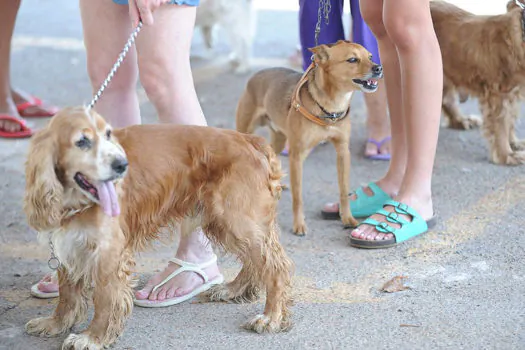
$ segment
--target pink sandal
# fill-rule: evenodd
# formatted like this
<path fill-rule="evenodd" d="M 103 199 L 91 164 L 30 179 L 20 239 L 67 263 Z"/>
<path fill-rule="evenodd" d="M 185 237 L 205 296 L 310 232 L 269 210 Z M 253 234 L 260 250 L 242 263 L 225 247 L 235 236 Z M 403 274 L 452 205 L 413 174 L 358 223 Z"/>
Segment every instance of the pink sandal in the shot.
<path fill-rule="evenodd" d="M 21 103 L 16 106 L 19 113 L 21 117 L 30 118 L 52 117 L 57 113 L 59 109 L 57 107 L 53 106 L 44 107 L 42 100 L 40 98 L 32 96 L 32 101 L 29 101 Z M 43 113 L 36 114 L 28 113 L 27 110 L 32 107 L 37 107 L 43 110 Z"/>
<path fill-rule="evenodd" d="M 56 282 L 57 278 L 56 272 L 52 272 L 47 274 L 37 283 L 32 286 L 30 290 L 31 295 L 37 298 L 44 299 L 54 298 L 59 297 L 58 284 L 52 280 L 55 280 Z M 45 289 L 41 290 L 40 288 Z"/>

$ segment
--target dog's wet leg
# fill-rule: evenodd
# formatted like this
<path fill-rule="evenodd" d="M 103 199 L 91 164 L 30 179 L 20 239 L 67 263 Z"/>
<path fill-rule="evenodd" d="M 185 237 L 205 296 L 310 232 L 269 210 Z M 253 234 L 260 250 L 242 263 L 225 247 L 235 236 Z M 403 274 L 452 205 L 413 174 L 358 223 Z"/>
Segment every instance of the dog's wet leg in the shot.
<path fill-rule="evenodd" d="M 479 116 L 473 115 L 468 116 L 463 114 L 460 109 L 457 100 L 458 95 L 458 91 L 453 87 L 449 81 L 445 77 L 444 81 L 443 94 L 442 106 L 442 110 L 449 122 L 448 127 L 453 129 L 466 130 L 478 127 L 482 125 L 482 120 Z"/>
<path fill-rule="evenodd" d="M 93 319 L 88 328 L 83 332 L 79 334 L 70 334 L 65 340 L 63 344 L 63 349 L 101 349 L 110 345 L 119 337 L 123 330 L 127 319 L 131 313 L 133 308 L 133 294 L 130 275 L 131 267 L 134 263 L 131 252 L 124 250 L 119 251 L 118 247 L 112 246 L 111 251 L 101 252 L 99 259 L 105 263 L 97 266 L 95 286 L 93 294 L 93 300 L 95 311 Z"/>
<path fill-rule="evenodd" d="M 293 263 L 288 257 L 283 247 L 279 242 L 279 229 L 276 223 L 272 223 L 269 234 L 262 243 L 263 247 L 253 246 L 251 250 L 251 261 L 256 271 L 259 271 L 266 289 L 266 301 L 264 313 L 256 316 L 251 320 L 245 324 L 245 328 L 260 333 L 274 333 L 288 330 L 292 327 L 290 307 L 292 303 L 291 290 L 291 280 L 293 268 Z"/>
<path fill-rule="evenodd" d="M 33 319 L 28 322 L 25 327 L 27 334 L 50 337 L 62 334 L 68 331 L 75 325 L 84 321 L 87 317 L 87 299 L 83 279 L 77 282 L 71 281 L 65 268 L 63 266 L 58 269 L 59 291 L 59 302 L 52 316 Z"/>
<path fill-rule="evenodd" d="M 525 152 L 513 150 L 511 146 L 511 134 L 513 121 L 517 112 L 517 102 L 512 98 L 507 95 L 496 95 L 492 94 L 480 99 L 480 107 L 483 112 L 484 118 L 484 134 L 489 144 L 490 156 L 491 161 L 496 164 L 509 165 L 517 165 L 525 163 Z"/>

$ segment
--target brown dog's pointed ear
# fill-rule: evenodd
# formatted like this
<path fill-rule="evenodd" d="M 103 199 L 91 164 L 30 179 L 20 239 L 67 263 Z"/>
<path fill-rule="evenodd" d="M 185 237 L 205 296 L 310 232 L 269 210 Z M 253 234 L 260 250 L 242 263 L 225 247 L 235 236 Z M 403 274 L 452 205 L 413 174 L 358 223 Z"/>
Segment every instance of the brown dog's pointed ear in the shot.
<path fill-rule="evenodd" d="M 33 136 L 31 140 L 25 165 L 25 172 L 26 180 L 24 202 L 24 209 L 30 226 L 38 231 L 47 231 L 59 227 L 62 214 L 63 187 L 58 178 L 55 169 L 57 165 L 58 151 L 58 146 L 49 129 L 44 129 Z"/>
<path fill-rule="evenodd" d="M 308 50 L 314 54 L 314 60 L 317 64 L 321 64 L 327 61 L 329 57 L 329 53 L 328 52 L 329 46 L 324 44 L 322 44 L 312 48 L 308 48 Z"/>
<path fill-rule="evenodd" d="M 516 8 L 520 8 L 521 7 L 517 5 L 519 4 L 516 4 L 515 0 L 509 0 L 506 6 L 507 12 L 509 12 Z M 521 3 L 524 4 L 524 1 L 522 0 L 517 0 Z"/>

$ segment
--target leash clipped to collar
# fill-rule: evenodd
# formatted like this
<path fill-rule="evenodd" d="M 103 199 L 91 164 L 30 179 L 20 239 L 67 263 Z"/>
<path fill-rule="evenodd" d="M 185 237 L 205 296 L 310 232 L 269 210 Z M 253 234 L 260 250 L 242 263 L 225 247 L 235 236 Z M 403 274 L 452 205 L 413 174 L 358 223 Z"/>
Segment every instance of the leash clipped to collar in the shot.
<path fill-rule="evenodd" d="M 113 66 L 110 72 L 106 78 L 88 106 L 88 109 L 92 109 L 101 96 L 104 91 L 110 82 L 113 78 L 116 72 L 121 65 L 130 48 L 134 43 L 136 38 L 142 27 L 142 22 L 140 21 L 138 25 L 131 34 L 129 38 L 119 56 L 117 60 Z"/>
<path fill-rule="evenodd" d="M 316 116 L 306 109 L 302 104 L 300 97 L 300 91 L 302 87 L 308 80 L 308 75 L 311 70 L 316 67 L 315 62 L 312 62 L 303 75 L 297 84 L 294 91 L 292 95 L 292 107 L 296 109 L 300 113 L 309 120 L 321 126 L 327 126 L 340 120 L 348 114 L 348 110 L 342 113 L 336 113 L 328 114 L 324 117 Z M 318 104 L 321 109 L 323 108 Z M 331 122 L 327 122 L 328 119 Z"/>

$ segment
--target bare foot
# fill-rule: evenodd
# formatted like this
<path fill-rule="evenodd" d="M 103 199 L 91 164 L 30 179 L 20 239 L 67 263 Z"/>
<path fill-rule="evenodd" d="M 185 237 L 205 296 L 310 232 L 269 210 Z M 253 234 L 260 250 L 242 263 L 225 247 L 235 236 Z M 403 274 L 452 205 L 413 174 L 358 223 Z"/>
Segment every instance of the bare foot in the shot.
<path fill-rule="evenodd" d="M 22 120 L 19 115 L 16 108 L 14 102 L 10 99 L 4 103 L 0 103 L 0 115 L 4 115 L 11 116 L 18 119 Z M 15 122 L 6 120 L 0 120 L 0 129 L 11 133 L 16 132 L 21 130 L 21 125 Z"/>
<path fill-rule="evenodd" d="M 377 138 L 370 137 L 367 141 L 365 148 L 365 157 L 372 157 L 380 155 L 387 156 L 384 158 L 389 158 L 390 154 L 390 138 L 388 135 L 387 137 Z"/>
<path fill-rule="evenodd" d="M 173 272 L 180 267 L 179 265 L 169 262 L 167 267 L 161 272 L 153 276 L 141 290 L 136 291 L 135 295 L 137 299 L 142 300 L 148 299 L 154 301 L 161 301 L 172 298 L 183 296 L 191 292 L 198 287 L 205 283 L 203 279 L 198 273 L 189 271 L 183 272 L 174 277 L 156 290 L 152 292 L 153 288 L 161 282 Z M 203 264 L 211 259 L 211 255 L 207 255 L 203 257 L 179 257 L 180 260 L 198 264 Z M 216 263 L 202 270 L 208 275 L 210 281 L 220 275 L 219 269 Z"/>
<path fill-rule="evenodd" d="M 56 273 L 48 273 L 38 282 L 37 287 L 40 292 L 47 293 L 51 293 L 58 292 L 59 288 L 58 281 Z"/>
<path fill-rule="evenodd" d="M 382 179 L 376 183 L 381 189 L 387 193 L 392 196 L 392 194 L 397 193 L 396 187 L 382 183 Z M 331 203 L 326 203 L 324 207 L 323 206 L 323 211 L 328 212 L 339 213 L 339 202 L 333 202 Z M 367 186 L 363 186 L 363 192 L 368 196 L 373 196 L 373 191 Z M 348 196 L 350 202 L 357 200 L 357 194 L 353 193 Z"/>
<path fill-rule="evenodd" d="M 26 117 L 41 116 L 47 116 L 55 114 L 59 110 L 53 106 L 48 106 L 44 104 L 38 105 L 34 102 L 34 97 L 20 90 L 12 89 L 11 93 L 15 106 L 30 103 L 32 104 L 19 113 Z"/>
<path fill-rule="evenodd" d="M 389 233 L 383 233 L 377 230 L 375 226 L 366 224 L 363 224 L 351 232 L 352 237 L 364 240 L 389 240 L 394 238 L 394 235 Z M 408 198 L 398 197 L 394 200 L 405 204 L 412 208 L 421 215 L 424 220 L 430 220 L 434 214 L 431 199 L 425 200 L 420 200 L 413 198 Z M 385 216 L 379 214 L 375 214 L 370 217 L 380 223 L 385 222 L 390 226 L 397 229 L 401 227 L 399 224 L 393 223 L 386 220 Z M 409 222 L 413 219 L 411 215 L 398 214 L 399 216 Z M 395 212 L 394 207 L 388 205 L 383 208 L 388 212 Z"/>

